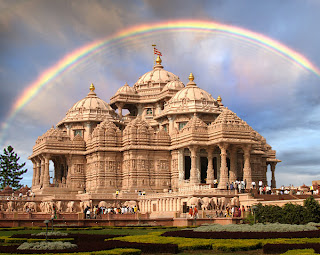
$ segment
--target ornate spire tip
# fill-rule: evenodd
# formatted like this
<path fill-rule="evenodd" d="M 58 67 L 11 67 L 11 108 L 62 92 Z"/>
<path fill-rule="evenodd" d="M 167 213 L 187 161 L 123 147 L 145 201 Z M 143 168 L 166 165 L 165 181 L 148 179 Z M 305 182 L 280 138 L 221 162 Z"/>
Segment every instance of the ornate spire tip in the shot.
<path fill-rule="evenodd" d="M 189 81 L 194 81 L 194 78 L 193 73 L 190 73 L 189 77 Z"/>
<path fill-rule="evenodd" d="M 90 86 L 90 91 L 92 91 L 92 93 L 95 89 L 95 87 L 92 82 Z"/>
<path fill-rule="evenodd" d="M 220 96 L 218 96 L 217 100 L 220 104 L 222 100 Z"/>
<path fill-rule="evenodd" d="M 159 64 L 163 63 L 162 62 L 161 57 L 160 59 L 160 55 L 159 54 L 156 60 L 156 63 Z"/>

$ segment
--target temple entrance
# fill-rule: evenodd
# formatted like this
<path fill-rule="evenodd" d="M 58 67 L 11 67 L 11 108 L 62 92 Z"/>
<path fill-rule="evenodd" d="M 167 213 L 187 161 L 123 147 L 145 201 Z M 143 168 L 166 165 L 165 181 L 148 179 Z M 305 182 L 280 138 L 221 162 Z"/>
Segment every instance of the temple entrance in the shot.
<path fill-rule="evenodd" d="M 185 180 L 189 180 L 190 178 L 191 162 L 191 157 L 189 156 L 185 156 L 184 159 L 184 164 L 185 174 L 184 178 Z"/>
<path fill-rule="evenodd" d="M 201 181 L 199 182 L 203 183 L 206 183 L 207 175 L 208 161 L 207 157 L 201 157 L 200 160 L 201 168 L 200 172 L 201 170 Z"/>

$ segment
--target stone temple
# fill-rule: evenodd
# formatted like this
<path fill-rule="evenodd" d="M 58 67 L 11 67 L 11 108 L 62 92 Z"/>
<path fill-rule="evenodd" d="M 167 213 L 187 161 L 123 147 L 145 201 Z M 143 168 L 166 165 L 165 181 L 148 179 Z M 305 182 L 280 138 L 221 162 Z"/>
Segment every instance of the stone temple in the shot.
<path fill-rule="evenodd" d="M 29 158 L 33 163 L 33 172 L 32 191 L 44 201 L 65 202 L 72 200 L 77 212 L 83 209 L 83 204 L 97 204 L 103 201 L 107 203 L 117 202 L 134 201 L 138 204 L 142 212 L 158 213 L 165 212 L 179 212 L 193 198 L 224 198 L 226 202 L 238 197 L 236 192 L 227 191 L 227 183 L 244 180 L 249 189 L 252 181 L 267 183 L 267 170 L 269 164 L 272 173 L 271 186 L 276 187 L 275 166 L 280 160 L 276 159 L 276 153 L 262 136 L 223 104 L 220 95 L 216 99 L 195 83 L 192 72 L 189 77 L 189 82 L 185 85 L 180 81 L 179 77 L 163 68 L 159 55 L 152 70 L 142 75 L 132 87 L 127 84 L 119 88 L 108 104 L 97 96 L 93 83 L 87 96 L 73 105 L 62 120 L 37 139 L 32 154 Z M 49 170 L 50 160 L 55 168 L 51 174 Z M 141 192 L 146 195 L 139 196 Z M 214 186 L 214 182 L 219 184 Z"/>

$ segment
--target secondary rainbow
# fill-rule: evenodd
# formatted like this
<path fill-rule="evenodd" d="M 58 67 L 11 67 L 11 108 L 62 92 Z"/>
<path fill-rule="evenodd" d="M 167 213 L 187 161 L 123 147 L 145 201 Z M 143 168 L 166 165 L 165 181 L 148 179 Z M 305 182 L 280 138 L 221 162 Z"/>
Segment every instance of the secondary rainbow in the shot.
<path fill-rule="evenodd" d="M 320 76 L 320 70 L 301 54 L 293 50 L 277 41 L 258 33 L 234 26 L 214 22 L 193 20 L 176 20 L 174 21 L 170 21 L 145 25 L 132 26 L 132 27 L 122 30 L 109 37 L 95 41 L 77 49 L 63 57 L 54 65 L 47 69 L 38 76 L 36 80 L 29 85 L 21 94 L 15 102 L 10 111 L 5 123 L 4 122 L 1 129 L 5 129 L 18 112 L 40 92 L 43 87 L 47 85 L 56 77 L 64 73 L 73 68 L 83 61 L 98 53 L 106 47 L 120 42 L 133 39 L 137 37 L 143 36 L 148 34 L 172 31 L 190 31 L 210 33 L 217 32 L 224 33 L 250 42 L 265 48 L 287 59 L 297 65 Z"/>

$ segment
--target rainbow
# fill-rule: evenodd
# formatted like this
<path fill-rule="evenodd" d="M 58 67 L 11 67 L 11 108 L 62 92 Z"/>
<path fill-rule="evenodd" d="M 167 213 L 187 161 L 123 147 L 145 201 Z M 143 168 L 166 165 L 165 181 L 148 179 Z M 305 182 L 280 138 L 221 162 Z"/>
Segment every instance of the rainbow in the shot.
<path fill-rule="evenodd" d="M 55 64 L 40 74 L 21 94 L 15 102 L 10 111 L 6 120 L 2 125 L 2 129 L 6 129 L 9 123 L 21 109 L 39 93 L 43 87 L 47 85 L 58 76 L 74 68 L 82 62 L 100 52 L 106 47 L 119 44 L 120 42 L 130 41 L 135 38 L 145 36 L 149 34 L 165 32 L 184 31 L 190 32 L 190 31 L 210 33 L 217 32 L 223 33 L 249 42 L 267 49 L 288 60 L 298 66 L 314 73 L 320 77 L 320 70 L 301 54 L 280 43 L 261 34 L 237 27 L 214 22 L 191 20 L 176 20 L 144 25 L 134 26 L 124 29 L 113 35 L 100 40 L 95 41 L 77 49 L 66 55 Z"/>

